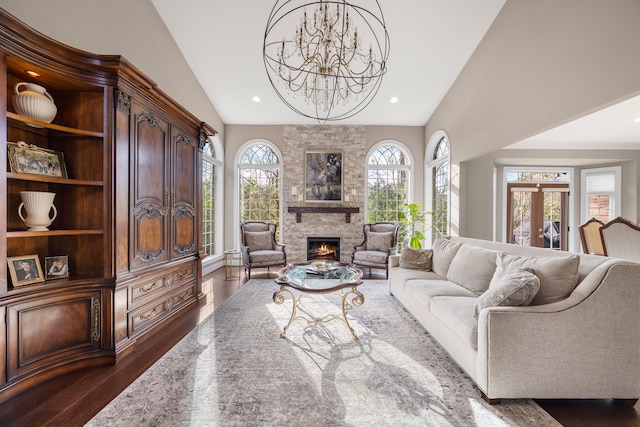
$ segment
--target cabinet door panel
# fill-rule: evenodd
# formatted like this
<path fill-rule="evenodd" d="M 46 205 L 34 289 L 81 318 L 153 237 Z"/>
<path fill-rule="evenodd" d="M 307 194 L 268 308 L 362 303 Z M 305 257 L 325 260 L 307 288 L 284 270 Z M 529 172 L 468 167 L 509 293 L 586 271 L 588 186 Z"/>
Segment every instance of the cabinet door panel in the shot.
<path fill-rule="evenodd" d="M 173 177 L 172 200 L 172 257 L 176 258 L 196 253 L 197 248 L 196 221 L 198 216 L 196 211 L 197 165 L 197 136 L 191 136 L 174 127 L 171 134 L 172 144 Z"/>
<path fill-rule="evenodd" d="M 8 349 L 8 372 L 9 380 L 36 370 L 43 369 L 63 358 L 68 359 L 95 350 L 100 350 L 100 340 L 101 320 L 100 307 L 101 295 L 100 291 L 82 293 L 58 296 L 28 301 L 8 306 L 7 311 Z"/>
<path fill-rule="evenodd" d="M 167 124 L 146 113 L 136 106 L 132 108 L 134 120 L 132 144 L 133 196 L 132 247 L 131 268 L 136 269 L 167 260 L 169 255 L 168 251 L 167 218 L 169 205 L 168 174 Z"/>

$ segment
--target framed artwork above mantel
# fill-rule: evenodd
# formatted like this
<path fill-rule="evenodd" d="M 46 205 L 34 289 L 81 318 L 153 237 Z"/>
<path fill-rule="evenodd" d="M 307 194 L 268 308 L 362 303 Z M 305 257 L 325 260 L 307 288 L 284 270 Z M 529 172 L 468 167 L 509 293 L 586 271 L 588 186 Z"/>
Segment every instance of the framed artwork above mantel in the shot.
<path fill-rule="evenodd" d="M 304 201 L 312 203 L 320 203 L 343 202 L 343 161 L 344 155 L 342 151 L 336 150 L 309 150 L 305 152 L 305 176 Z"/>

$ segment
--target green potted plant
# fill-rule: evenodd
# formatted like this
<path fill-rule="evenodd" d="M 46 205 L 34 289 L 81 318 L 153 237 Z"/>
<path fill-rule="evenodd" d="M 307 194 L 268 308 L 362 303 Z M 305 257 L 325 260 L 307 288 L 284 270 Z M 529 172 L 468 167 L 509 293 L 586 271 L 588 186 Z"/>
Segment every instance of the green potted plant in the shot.
<path fill-rule="evenodd" d="M 405 207 L 405 211 L 400 213 L 399 218 L 404 230 L 404 245 L 410 247 L 419 249 L 422 248 L 422 241 L 425 237 L 421 229 L 416 229 L 417 226 L 424 226 L 426 223 L 427 214 L 433 216 L 435 212 L 429 211 L 421 211 L 423 205 L 412 203 L 402 205 Z"/>

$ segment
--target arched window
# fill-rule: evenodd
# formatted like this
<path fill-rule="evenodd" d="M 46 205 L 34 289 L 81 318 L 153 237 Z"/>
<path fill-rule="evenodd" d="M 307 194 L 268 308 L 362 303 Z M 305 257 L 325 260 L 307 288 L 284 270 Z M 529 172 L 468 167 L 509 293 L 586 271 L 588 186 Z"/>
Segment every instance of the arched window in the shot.
<path fill-rule="evenodd" d="M 399 222 L 399 215 L 404 209 L 404 204 L 408 203 L 409 183 L 411 172 L 411 160 L 406 148 L 397 143 L 383 142 L 372 149 L 367 160 L 367 222 L 384 221 Z M 399 240 L 403 241 L 403 236 L 399 236 Z"/>
<path fill-rule="evenodd" d="M 239 214 L 241 222 L 253 220 L 272 222 L 278 224 L 278 234 L 280 230 L 280 188 L 281 166 L 280 156 L 272 145 L 265 142 L 258 142 L 249 144 L 240 155 L 238 163 L 239 181 Z"/>
<path fill-rule="evenodd" d="M 449 234 L 449 204 L 450 182 L 450 157 L 449 144 L 447 136 L 443 135 L 434 141 L 435 146 L 429 148 L 427 153 L 431 153 L 428 163 L 430 182 L 429 188 L 431 195 L 430 200 L 431 206 L 431 210 L 434 214 L 432 224 L 431 235 L 432 241 L 438 235 Z"/>
<path fill-rule="evenodd" d="M 222 205 L 222 194 L 223 188 L 222 181 L 223 175 L 222 146 L 218 136 L 209 136 L 205 144 L 203 150 L 202 173 L 202 234 L 203 248 L 208 257 L 222 253 L 222 216 L 223 212 Z"/>

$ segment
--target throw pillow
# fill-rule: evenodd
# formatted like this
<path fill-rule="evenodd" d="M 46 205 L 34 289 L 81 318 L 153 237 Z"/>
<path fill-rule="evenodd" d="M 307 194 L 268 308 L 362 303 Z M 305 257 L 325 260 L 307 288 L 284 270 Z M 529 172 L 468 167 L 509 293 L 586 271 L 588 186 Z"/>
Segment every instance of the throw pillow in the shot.
<path fill-rule="evenodd" d="M 409 247 L 405 247 L 402 252 L 400 257 L 399 266 L 403 268 L 428 271 L 431 270 L 432 259 L 433 251 L 428 249 L 418 249 Z"/>
<path fill-rule="evenodd" d="M 268 231 L 263 231 L 259 232 L 244 232 L 245 243 L 249 248 L 250 252 L 261 250 L 273 250 L 272 232 Z"/>
<path fill-rule="evenodd" d="M 499 278 L 510 272 L 528 268 L 540 279 L 540 288 L 538 292 L 531 303 L 531 305 L 541 305 L 556 302 L 566 298 L 574 290 L 577 285 L 579 277 L 578 269 L 580 260 L 579 255 L 573 255 L 553 257 L 537 257 L 533 256 L 529 257 L 500 253 L 497 258 L 495 277 Z"/>
<path fill-rule="evenodd" d="M 432 247 L 433 251 L 432 270 L 433 271 L 440 276 L 446 277 L 450 265 L 453 259 L 460 247 L 462 243 L 450 241 L 447 237 L 437 237 L 433 243 Z"/>
<path fill-rule="evenodd" d="M 378 251 L 387 252 L 390 247 L 391 249 L 394 232 L 379 232 L 367 231 L 367 240 L 366 249 L 370 251 Z"/>
<path fill-rule="evenodd" d="M 496 268 L 496 259 L 499 252 L 497 251 L 467 244 L 462 244 L 451 262 L 446 276 L 448 280 L 457 284 L 479 295 L 487 290 L 492 279 Z"/>
<path fill-rule="evenodd" d="M 516 270 L 492 282 L 490 288 L 478 297 L 474 305 L 474 315 L 477 319 L 482 309 L 487 307 L 510 306 L 524 306 L 529 305 L 536 295 L 540 288 L 540 281 L 538 277 L 530 271 L 522 270 Z"/>

